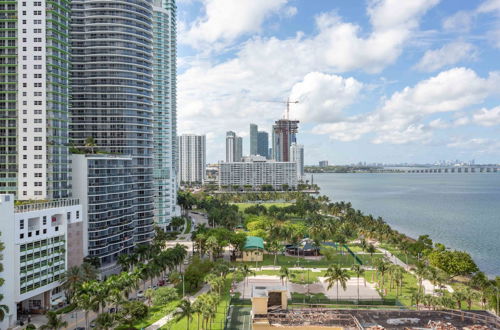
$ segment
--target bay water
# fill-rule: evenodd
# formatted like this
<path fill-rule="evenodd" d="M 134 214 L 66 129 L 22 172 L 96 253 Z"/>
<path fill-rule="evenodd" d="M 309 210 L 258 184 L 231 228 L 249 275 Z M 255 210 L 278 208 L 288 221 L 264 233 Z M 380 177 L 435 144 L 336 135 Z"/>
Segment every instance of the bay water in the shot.
<path fill-rule="evenodd" d="M 325 173 L 323 174 L 314 174 L 314 182 L 320 186 L 322 194 L 327 196 L 333 201 L 351 202 L 353 207 L 376 217 L 380 216 L 393 228 L 413 238 L 427 234 L 436 242 L 440 242 L 451 248 L 469 252 L 482 271 L 491 276 L 500 275 L 500 173 L 441 173 L 418 174 L 414 173 L 351 173 L 345 174 Z"/>

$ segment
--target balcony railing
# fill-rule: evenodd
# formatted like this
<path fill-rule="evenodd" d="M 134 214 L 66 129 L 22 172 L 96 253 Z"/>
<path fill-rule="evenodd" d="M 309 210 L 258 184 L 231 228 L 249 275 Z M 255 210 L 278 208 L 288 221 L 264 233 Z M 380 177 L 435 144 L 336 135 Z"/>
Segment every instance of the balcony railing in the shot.
<path fill-rule="evenodd" d="M 79 199 L 60 199 L 62 200 L 57 200 L 45 202 L 36 202 L 15 206 L 15 213 L 19 213 L 26 212 L 41 210 L 53 208 L 65 207 L 78 205 L 80 204 Z"/>

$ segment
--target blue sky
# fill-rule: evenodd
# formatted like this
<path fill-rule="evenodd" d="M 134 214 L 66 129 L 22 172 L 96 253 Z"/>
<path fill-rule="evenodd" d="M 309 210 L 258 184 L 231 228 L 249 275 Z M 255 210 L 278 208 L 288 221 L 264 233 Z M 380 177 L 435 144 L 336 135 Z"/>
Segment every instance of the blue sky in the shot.
<path fill-rule="evenodd" d="M 314 164 L 322 159 L 338 165 L 361 161 L 374 162 L 433 162 L 439 160 L 475 160 L 482 163 L 500 163 L 500 0 L 250 0 L 178 0 L 178 111 L 179 133 L 207 134 L 207 160 L 213 162 L 224 159 L 224 139 L 226 131 L 232 130 L 244 137 L 244 152 L 249 150 L 249 123 L 257 123 L 260 130 L 270 131 L 272 123 L 284 115 L 284 105 L 268 102 L 290 98 L 301 102 L 291 107 L 291 116 L 301 121 L 298 139 L 305 146 L 306 164 Z"/>

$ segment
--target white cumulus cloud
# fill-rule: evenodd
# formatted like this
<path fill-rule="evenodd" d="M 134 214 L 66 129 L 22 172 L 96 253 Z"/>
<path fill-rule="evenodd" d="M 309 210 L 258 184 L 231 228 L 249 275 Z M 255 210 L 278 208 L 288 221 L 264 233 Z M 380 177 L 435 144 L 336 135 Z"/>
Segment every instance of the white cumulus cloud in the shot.
<path fill-rule="evenodd" d="M 311 72 L 305 76 L 303 80 L 293 86 L 291 93 L 291 100 L 296 100 L 300 103 L 294 106 L 294 117 L 304 122 L 317 122 L 332 121 L 338 119 L 343 109 L 352 104 L 358 96 L 363 86 L 362 83 L 353 78 L 346 78 L 336 75 L 330 75 L 318 72 Z"/>
<path fill-rule="evenodd" d="M 248 33 L 259 32 L 264 21 L 269 15 L 277 12 L 285 6 L 289 0 L 203 0 L 205 11 L 205 15 L 190 24 L 186 31 L 181 31 L 182 36 L 179 40 L 196 48 L 203 48 L 208 47 L 217 48 L 223 47 L 231 43 L 239 37 Z M 287 9 L 288 15 L 291 9 Z"/>
<path fill-rule="evenodd" d="M 488 109 L 484 108 L 474 113 L 473 117 L 473 121 L 478 124 L 484 126 L 491 126 L 500 125 L 500 106 L 491 109 Z"/>
<path fill-rule="evenodd" d="M 356 140 L 369 133 L 375 134 L 372 143 L 389 143 L 398 144 L 416 141 L 429 141 L 432 135 L 432 130 L 449 125 L 441 121 L 434 120 L 428 125 L 423 124 L 425 119 L 435 114 L 460 111 L 469 106 L 483 102 L 489 95 L 500 95 L 500 73 L 494 71 L 486 78 L 479 77 L 473 70 L 462 68 L 454 68 L 422 81 L 412 87 L 407 87 L 400 91 L 395 93 L 378 109 L 370 113 L 349 118 L 347 120 L 333 123 L 325 123 L 316 126 L 315 132 L 322 134 L 328 134 L 333 139 L 344 141 Z M 465 123 L 456 122 L 452 124 L 457 126 Z"/>
<path fill-rule="evenodd" d="M 470 43 L 458 41 L 446 44 L 441 48 L 427 51 L 416 66 L 417 70 L 429 72 L 438 70 L 444 67 L 453 65 L 463 61 L 475 60 L 477 56 L 477 50 L 475 46 Z"/>

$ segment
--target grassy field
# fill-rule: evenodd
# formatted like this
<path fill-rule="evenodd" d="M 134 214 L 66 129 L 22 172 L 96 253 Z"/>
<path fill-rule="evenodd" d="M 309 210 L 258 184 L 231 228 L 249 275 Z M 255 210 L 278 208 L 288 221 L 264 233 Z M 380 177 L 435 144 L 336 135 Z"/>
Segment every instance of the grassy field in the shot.
<path fill-rule="evenodd" d="M 186 218 L 185 225 L 184 234 L 188 234 L 191 230 L 192 222 L 190 218 Z"/>
<path fill-rule="evenodd" d="M 217 308 L 216 318 L 212 320 L 210 328 L 214 330 L 224 330 L 224 323 L 226 316 L 227 309 L 229 305 L 230 299 L 229 289 L 231 284 L 231 278 L 226 279 L 226 286 L 223 294 Z M 160 329 L 179 330 L 184 330 L 188 328 L 188 324 L 187 318 L 183 318 L 179 320 L 173 320 L 166 325 Z M 189 324 L 189 329 L 198 329 L 198 322 L 201 327 L 202 320 L 202 316 L 198 321 L 198 315 L 194 314 L 190 323 Z"/>
<path fill-rule="evenodd" d="M 417 258 L 413 256 L 409 255 L 407 256 L 398 249 L 394 245 L 383 243 L 380 246 L 380 247 L 387 250 L 393 254 L 397 257 L 402 261 L 410 265 L 415 265 L 417 262 Z"/>
<path fill-rule="evenodd" d="M 318 277 L 320 277 L 324 276 L 325 272 L 326 271 L 315 272 L 309 271 L 291 271 L 293 275 L 292 276 L 289 280 L 290 282 L 302 284 L 307 284 L 307 283 L 311 284 L 317 282 L 318 282 Z M 261 270 L 263 271 L 258 271 L 257 270 L 256 275 L 270 275 L 279 276 L 279 271 L 277 270 Z"/>
<path fill-rule="evenodd" d="M 137 329 L 142 329 L 150 325 L 159 320 L 173 311 L 179 304 L 180 300 L 176 300 L 165 305 L 161 306 L 153 306 L 149 308 L 149 312 L 147 317 L 143 320 L 135 323 L 133 327 Z M 127 327 L 125 326 L 120 326 L 115 328 L 118 330 L 123 329 L 127 329 Z"/>
<path fill-rule="evenodd" d="M 284 207 L 292 205 L 292 203 L 286 202 L 265 202 L 261 203 L 233 203 L 233 204 L 238 206 L 240 212 L 241 210 L 242 212 L 247 208 L 254 205 L 259 204 L 267 208 L 274 205 L 274 206 L 279 207 Z"/>
<path fill-rule="evenodd" d="M 356 262 L 350 253 L 345 252 L 342 254 L 339 252 L 333 260 L 329 261 L 324 258 L 319 260 L 306 259 L 302 257 L 288 256 L 278 255 L 276 266 L 297 267 L 320 268 L 325 268 L 330 266 L 333 264 L 338 264 L 344 267 L 350 267 Z M 264 258 L 263 262 L 258 262 L 257 266 L 274 266 L 274 255 L 268 254 L 264 254 Z M 372 259 L 370 255 L 358 255 L 358 256 L 366 267 L 372 264 Z M 373 262 L 375 262 L 377 258 L 382 258 L 382 255 L 373 254 Z M 255 263 L 248 263 L 250 265 L 255 267 Z"/>

